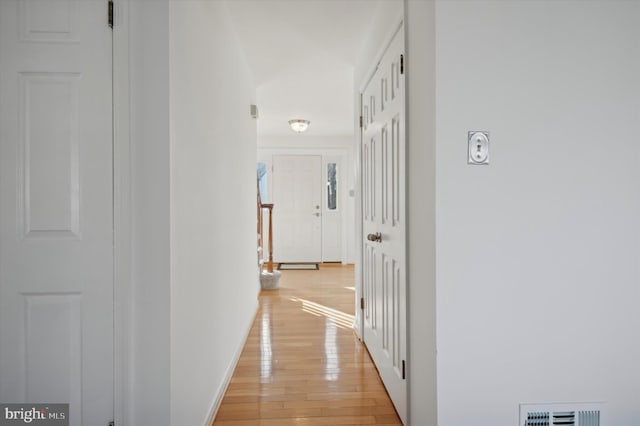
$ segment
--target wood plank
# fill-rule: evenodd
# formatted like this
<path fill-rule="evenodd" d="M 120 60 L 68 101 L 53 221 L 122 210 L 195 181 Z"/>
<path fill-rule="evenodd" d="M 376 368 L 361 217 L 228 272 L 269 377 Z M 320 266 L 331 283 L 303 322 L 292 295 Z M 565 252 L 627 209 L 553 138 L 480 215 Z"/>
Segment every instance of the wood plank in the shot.
<path fill-rule="evenodd" d="M 222 426 L 347 425 L 365 424 L 388 425 L 402 425 L 397 415 L 366 349 L 353 333 L 352 325 L 355 308 L 353 266 L 331 265 L 322 264 L 319 271 L 283 270 L 280 289 L 261 292 L 260 308 L 222 403 L 212 425 Z"/>

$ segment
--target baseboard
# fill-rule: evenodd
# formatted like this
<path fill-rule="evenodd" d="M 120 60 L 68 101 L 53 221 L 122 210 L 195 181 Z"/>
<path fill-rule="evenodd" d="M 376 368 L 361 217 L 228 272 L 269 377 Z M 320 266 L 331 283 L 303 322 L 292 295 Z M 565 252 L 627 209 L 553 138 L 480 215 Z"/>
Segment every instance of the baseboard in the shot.
<path fill-rule="evenodd" d="M 256 301 L 254 312 L 242 339 L 240 344 L 236 349 L 234 356 L 225 374 L 224 379 L 219 388 L 215 398 L 209 411 L 209 415 L 204 426 L 210 426 L 212 423 L 219 409 L 223 399 L 241 355 L 258 312 L 259 302 Z"/>
<path fill-rule="evenodd" d="M 363 340 L 360 331 L 361 331 L 360 328 L 355 320 L 354 321 L 352 328 L 355 335 L 362 343 Z"/>

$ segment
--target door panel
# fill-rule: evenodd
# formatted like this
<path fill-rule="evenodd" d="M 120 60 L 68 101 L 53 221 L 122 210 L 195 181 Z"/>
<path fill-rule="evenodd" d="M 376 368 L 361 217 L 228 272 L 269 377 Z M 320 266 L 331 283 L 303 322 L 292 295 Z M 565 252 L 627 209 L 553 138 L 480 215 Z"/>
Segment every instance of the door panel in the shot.
<path fill-rule="evenodd" d="M 274 260 L 279 263 L 288 262 L 322 262 L 322 252 L 322 164 L 321 157 L 312 155 L 274 155 L 273 160 L 273 186 Z"/>
<path fill-rule="evenodd" d="M 0 401 L 8 403 L 70 403 L 70 424 L 106 424 L 113 419 L 113 252 L 112 123 L 112 35 L 106 21 L 106 0 L 1 0 L 0 8 Z"/>
<path fill-rule="evenodd" d="M 364 340 L 390 396 L 402 420 L 406 422 L 407 409 L 406 366 L 406 292 L 405 253 L 406 235 L 404 222 L 405 188 L 404 91 L 404 77 L 401 72 L 400 58 L 403 53 L 403 33 L 401 28 L 385 53 L 373 77 L 362 94 L 363 108 L 362 153 L 363 253 Z"/>

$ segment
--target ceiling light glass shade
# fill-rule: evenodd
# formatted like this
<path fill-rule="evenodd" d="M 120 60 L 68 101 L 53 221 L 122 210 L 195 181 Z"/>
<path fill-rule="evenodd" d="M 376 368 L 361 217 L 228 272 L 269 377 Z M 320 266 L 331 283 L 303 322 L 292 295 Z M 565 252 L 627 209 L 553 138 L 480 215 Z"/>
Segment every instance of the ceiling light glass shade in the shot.
<path fill-rule="evenodd" d="M 310 123 L 310 121 L 309 120 L 299 119 L 293 119 L 288 122 L 292 130 L 298 133 L 300 133 L 306 131 Z"/>

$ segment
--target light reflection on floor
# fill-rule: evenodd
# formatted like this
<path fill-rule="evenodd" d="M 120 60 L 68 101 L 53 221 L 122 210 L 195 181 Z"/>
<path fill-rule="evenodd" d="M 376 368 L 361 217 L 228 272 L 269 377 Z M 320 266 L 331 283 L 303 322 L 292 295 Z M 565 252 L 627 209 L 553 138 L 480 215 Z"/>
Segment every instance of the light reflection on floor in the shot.
<path fill-rule="evenodd" d="M 326 360 L 325 369 L 325 379 L 329 381 L 334 381 L 338 380 L 340 375 L 339 361 L 339 353 L 337 345 L 337 328 L 334 322 L 328 319 L 326 320 L 325 335 L 324 348 Z"/>
<path fill-rule="evenodd" d="M 272 374 L 272 367 L 273 355 L 271 339 L 271 314 L 269 305 L 265 305 L 262 315 L 261 321 L 260 342 L 261 362 L 260 364 L 261 378 L 269 378 Z"/>
<path fill-rule="evenodd" d="M 263 424 L 276 426 L 293 425 L 383 424 L 392 426 L 401 424 L 365 348 L 354 334 L 355 294 L 353 288 L 353 267 L 332 266 L 315 271 L 283 271 L 280 289 L 273 291 L 263 291 L 260 295 L 260 307 L 216 417 L 215 425 L 226 426 L 232 424 L 254 426 Z"/>
<path fill-rule="evenodd" d="M 302 305 L 302 310 L 307 313 L 317 316 L 323 316 L 334 322 L 337 327 L 349 329 L 353 327 L 355 316 L 351 315 L 308 300 L 295 297 L 291 297 L 290 300 L 296 302 L 300 302 Z"/>

